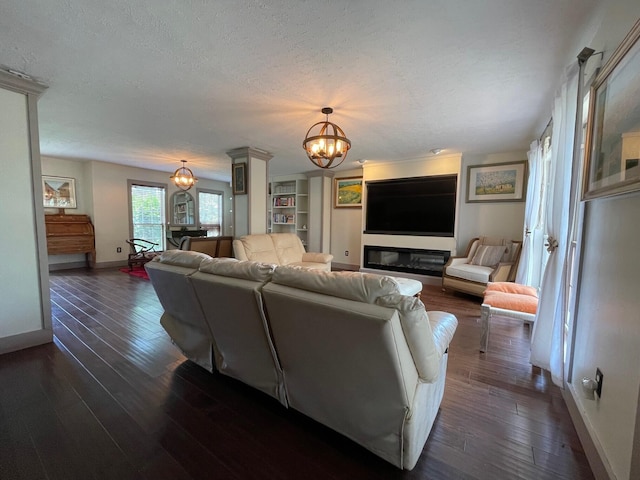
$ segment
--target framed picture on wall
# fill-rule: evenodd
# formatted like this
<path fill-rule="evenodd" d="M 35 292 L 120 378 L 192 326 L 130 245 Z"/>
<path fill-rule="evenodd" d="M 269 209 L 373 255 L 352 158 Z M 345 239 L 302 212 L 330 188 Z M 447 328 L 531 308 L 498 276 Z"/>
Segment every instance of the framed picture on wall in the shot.
<path fill-rule="evenodd" d="M 583 199 L 590 199 L 624 193 L 640 189 L 640 81 L 640 22 L 639 20 L 602 69 L 591 86 L 589 113 L 585 146 L 586 153 L 583 192 Z"/>
<path fill-rule="evenodd" d="M 526 161 L 519 161 L 518 162 L 484 165 L 474 165 L 468 166 L 467 177 L 466 203 L 493 202 L 520 202 L 525 201 Z"/>
<path fill-rule="evenodd" d="M 232 165 L 232 190 L 234 195 L 245 194 L 247 193 L 246 176 L 246 163 L 237 163 Z"/>
<path fill-rule="evenodd" d="M 336 178 L 334 186 L 335 195 L 334 208 L 349 207 L 362 207 L 362 197 L 363 181 L 362 177 L 346 177 L 344 178 Z"/>
<path fill-rule="evenodd" d="M 75 179 L 67 177 L 47 176 L 42 176 L 43 198 L 43 204 L 45 208 L 77 208 L 76 192 L 75 185 Z"/>

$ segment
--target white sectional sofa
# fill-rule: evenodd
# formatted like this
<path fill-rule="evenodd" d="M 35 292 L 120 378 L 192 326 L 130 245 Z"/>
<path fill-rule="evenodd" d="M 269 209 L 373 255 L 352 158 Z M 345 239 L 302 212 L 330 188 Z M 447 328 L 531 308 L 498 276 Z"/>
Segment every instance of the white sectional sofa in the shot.
<path fill-rule="evenodd" d="M 398 284 L 392 277 L 351 272 L 332 272 L 228 259 L 201 258 L 197 252 L 166 252 L 145 266 L 163 305 L 173 320 L 167 331 L 189 359 L 202 357 L 198 341 L 198 355 L 184 349 L 194 342 L 184 341 L 194 331 L 199 339 L 203 332 L 211 332 L 210 346 L 217 370 L 271 395 L 284 405 L 295 409 L 344 435 L 400 468 L 411 470 L 418 461 L 438 411 L 444 391 L 448 347 L 457 327 L 456 317 L 444 312 L 427 312 L 419 298 L 402 295 Z M 191 292 L 169 293 L 175 284 L 191 284 Z M 185 265 L 191 268 L 200 261 L 198 267 L 187 273 Z M 187 307 L 185 303 L 194 301 L 197 306 Z"/>

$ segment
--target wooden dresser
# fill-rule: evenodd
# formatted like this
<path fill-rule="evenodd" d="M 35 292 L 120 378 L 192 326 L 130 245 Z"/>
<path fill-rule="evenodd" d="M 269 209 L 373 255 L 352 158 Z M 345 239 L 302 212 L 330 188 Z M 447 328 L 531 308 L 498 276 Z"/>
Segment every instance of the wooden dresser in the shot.
<path fill-rule="evenodd" d="M 89 215 L 49 214 L 44 217 L 45 219 L 47 246 L 48 255 L 68 254 L 74 254 L 83 253 L 87 254 L 87 261 L 90 267 L 95 267 L 95 236 L 94 229 Z"/>

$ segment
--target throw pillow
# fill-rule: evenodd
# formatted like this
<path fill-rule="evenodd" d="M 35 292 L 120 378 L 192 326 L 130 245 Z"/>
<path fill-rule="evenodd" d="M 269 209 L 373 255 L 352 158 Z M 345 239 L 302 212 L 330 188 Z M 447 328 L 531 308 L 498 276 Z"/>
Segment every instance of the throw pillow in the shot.
<path fill-rule="evenodd" d="M 473 265 L 486 266 L 492 267 L 498 264 L 506 250 L 506 246 L 480 245 L 476 251 L 470 263 Z"/>

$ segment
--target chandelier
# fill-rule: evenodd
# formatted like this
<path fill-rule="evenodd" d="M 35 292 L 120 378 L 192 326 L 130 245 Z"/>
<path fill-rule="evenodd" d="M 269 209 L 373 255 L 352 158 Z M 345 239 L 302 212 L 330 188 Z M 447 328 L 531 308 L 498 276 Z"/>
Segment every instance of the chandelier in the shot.
<path fill-rule="evenodd" d="M 187 160 L 181 160 L 182 166 L 176 170 L 170 178 L 179 189 L 186 191 L 193 187 L 198 180 L 190 169 L 185 166 Z"/>
<path fill-rule="evenodd" d="M 329 114 L 333 113 L 333 109 L 329 107 L 325 107 L 321 110 L 326 116 L 326 120 L 315 124 L 309 129 L 303 142 L 303 146 L 309 159 L 317 166 L 324 169 L 329 169 L 337 167 L 345 160 L 347 153 L 351 146 L 350 140 L 346 138 L 343 130 L 335 124 L 328 121 Z"/>

